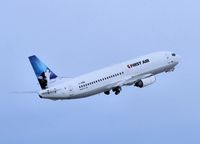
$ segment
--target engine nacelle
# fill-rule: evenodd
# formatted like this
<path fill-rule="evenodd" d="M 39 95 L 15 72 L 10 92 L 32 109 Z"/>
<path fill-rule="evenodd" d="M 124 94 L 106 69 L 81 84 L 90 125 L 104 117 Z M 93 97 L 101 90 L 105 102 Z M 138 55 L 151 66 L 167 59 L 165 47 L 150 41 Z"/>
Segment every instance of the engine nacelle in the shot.
<path fill-rule="evenodd" d="M 152 84 L 156 81 L 156 77 L 154 76 L 153 76 L 143 79 L 140 80 L 135 83 L 135 86 L 140 88 L 145 87 Z"/>

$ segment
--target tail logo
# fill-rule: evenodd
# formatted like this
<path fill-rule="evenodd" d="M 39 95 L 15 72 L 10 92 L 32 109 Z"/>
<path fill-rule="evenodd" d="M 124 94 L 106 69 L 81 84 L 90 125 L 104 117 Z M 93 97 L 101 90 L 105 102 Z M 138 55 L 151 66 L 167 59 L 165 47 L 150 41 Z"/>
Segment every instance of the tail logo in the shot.
<path fill-rule="evenodd" d="M 57 76 L 48 69 L 46 71 L 41 73 L 41 74 L 38 78 L 38 80 L 43 90 L 44 89 L 48 88 L 48 82 L 49 82 L 57 77 Z"/>
<path fill-rule="evenodd" d="M 29 59 L 32 65 L 34 71 L 36 75 L 40 85 L 42 89 L 44 89 L 48 88 L 52 81 L 53 80 L 57 78 L 57 75 L 55 74 L 43 63 L 35 56 L 31 56 L 30 58 L 29 56 Z"/>

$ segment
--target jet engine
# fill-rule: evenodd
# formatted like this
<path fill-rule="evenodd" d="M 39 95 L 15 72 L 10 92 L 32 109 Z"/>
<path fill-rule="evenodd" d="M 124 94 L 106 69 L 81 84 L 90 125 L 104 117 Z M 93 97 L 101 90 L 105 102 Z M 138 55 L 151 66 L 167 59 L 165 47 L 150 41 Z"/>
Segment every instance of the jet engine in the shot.
<path fill-rule="evenodd" d="M 135 83 L 135 86 L 141 88 L 145 87 L 152 84 L 156 81 L 156 77 L 154 76 L 153 76 L 143 79 L 140 80 Z"/>

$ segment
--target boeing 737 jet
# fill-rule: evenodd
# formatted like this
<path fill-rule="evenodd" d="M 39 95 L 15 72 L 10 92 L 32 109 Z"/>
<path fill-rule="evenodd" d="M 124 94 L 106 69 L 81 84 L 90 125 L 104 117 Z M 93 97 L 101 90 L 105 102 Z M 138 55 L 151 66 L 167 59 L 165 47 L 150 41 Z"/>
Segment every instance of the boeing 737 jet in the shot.
<path fill-rule="evenodd" d="M 117 95 L 121 93 L 122 87 L 129 86 L 133 86 L 141 88 L 145 87 L 152 84 L 156 81 L 156 75 L 165 72 L 169 72 L 174 71 L 175 67 L 180 61 L 181 57 L 173 52 L 156 52 L 134 59 L 118 64 L 99 70 L 89 73 L 77 77 L 71 78 L 64 78 L 58 76 L 53 72 L 43 63 L 34 55 L 29 57 L 31 64 L 39 82 L 42 91 L 38 91 L 40 98 L 55 100 L 74 99 L 82 98 L 92 96 L 101 93 L 108 95 L 113 92 Z"/>

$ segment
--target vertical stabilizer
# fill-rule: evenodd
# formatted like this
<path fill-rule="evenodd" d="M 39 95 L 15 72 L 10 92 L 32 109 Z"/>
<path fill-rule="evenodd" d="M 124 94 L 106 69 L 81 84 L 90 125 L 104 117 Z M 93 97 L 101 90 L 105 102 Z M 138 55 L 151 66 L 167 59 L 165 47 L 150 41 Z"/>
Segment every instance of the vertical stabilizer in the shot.
<path fill-rule="evenodd" d="M 47 89 L 50 85 L 57 77 L 58 76 L 54 73 L 42 62 L 34 55 L 32 56 L 30 56 L 29 59 L 35 73 L 40 85 L 42 89 Z"/>

